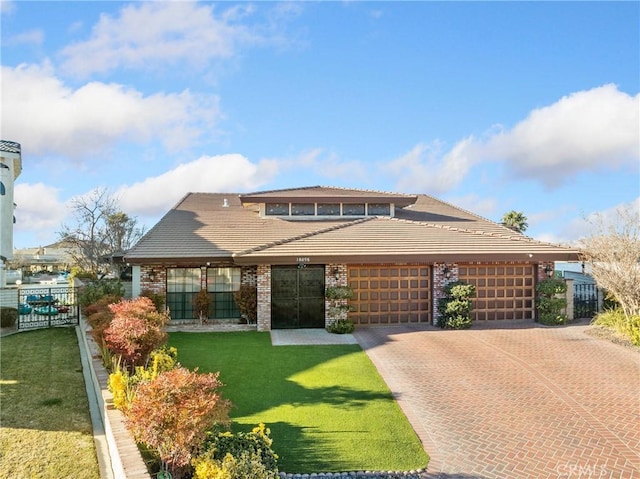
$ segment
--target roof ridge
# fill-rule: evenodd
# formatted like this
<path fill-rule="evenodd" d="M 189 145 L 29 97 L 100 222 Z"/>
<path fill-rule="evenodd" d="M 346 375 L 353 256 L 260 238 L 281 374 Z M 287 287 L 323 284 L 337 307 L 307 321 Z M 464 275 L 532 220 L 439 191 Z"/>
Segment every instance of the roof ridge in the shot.
<path fill-rule="evenodd" d="M 366 217 L 336 225 L 313 231 L 301 234 L 291 237 L 277 240 L 250 248 L 234 254 L 232 256 L 234 257 L 265 250 L 275 246 L 289 243 L 328 232 L 345 228 L 357 224 L 369 221 L 376 217 Z"/>
<path fill-rule="evenodd" d="M 276 189 L 268 190 L 255 191 L 246 193 L 241 193 L 240 196 L 249 196 L 262 194 L 266 193 L 283 192 L 298 190 L 304 190 L 316 188 L 320 188 L 320 185 L 313 185 L 315 186 L 293 187 Z"/>
<path fill-rule="evenodd" d="M 510 229 L 502 224 L 497 222 L 478 214 L 450 202 L 442 200 L 431 195 L 423 193 L 419 193 L 415 196 L 423 196 L 463 212 L 468 214 L 474 217 L 488 222 L 503 228 Z M 526 236 L 521 233 L 518 233 L 522 236 L 526 238 Z"/>
<path fill-rule="evenodd" d="M 363 188 L 345 187 L 325 185 L 321 185 L 317 187 L 324 188 L 329 188 L 347 191 L 356 191 L 370 193 L 379 193 L 383 194 L 400 196 L 413 197 L 417 196 L 416 194 L 404 193 L 382 190 L 371 189 L 367 188 Z"/>
<path fill-rule="evenodd" d="M 414 194 L 406 193 L 401 193 L 390 191 L 379 190 L 362 188 L 346 187 L 326 185 L 315 185 L 311 186 L 293 187 L 269 190 L 265 190 L 246 193 L 240 193 L 239 196 L 246 196 L 259 195 L 267 193 L 286 192 L 300 190 L 310 190 L 318 188 L 322 188 L 346 191 L 355 191 L 367 193 L 373 193 L 409 197 L 414 197 L 418 195 Z"/>
<path fill-rule="evenodd" d="M 556 246 L 561 246 L 546 242 L 540 241 L 530 237 L 520 234 L 506 235 L 508 234 L 502 234 L 486 231 L 479 229 L 471 229 L 440 224 L 395 217 L 392 218 L 383 216 L 380 216 L 376 218 L 409 223 L 419 224 L 428 227 L 441 229 L 477 235 L 497 237 L 514 241 L 523 241 L 531 243 L 544 244 Z"/>

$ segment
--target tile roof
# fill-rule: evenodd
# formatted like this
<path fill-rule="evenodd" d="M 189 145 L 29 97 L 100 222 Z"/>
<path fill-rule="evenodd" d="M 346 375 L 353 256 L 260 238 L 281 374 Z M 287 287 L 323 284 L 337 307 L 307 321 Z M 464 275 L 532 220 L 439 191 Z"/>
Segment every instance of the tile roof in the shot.
<path fill-rule="evenodd" d="M 305 192 L 308 198 L 323 197 L 330 193 L 344 195 L 385 195 L 385 193 L 322 187 L 311 187 L 246 195 L 217 193 L 189 193 L 154 226 L 125 257 L 132 263 L 156 262 L 201 263 L 211 260 L 223 260 L 240 264 L 256 264 L 260 263 L 291 264 L 300 256 L 312 258 L 312 262 L 323 263 L 338 260 L 349 262 L 426 262 L 451 260 L 464 261 L 526 261 L 577 260 L 577 251 L 534 240 L 500 225 L 427 195 L 405 195 L 387 194 L 387 202 L 397 198 L 412 198 L 411 203 L 403 208 L 396 208 L 396 217 L 339 218 L 326 220 L 260 217 L 258 205 L 248 203 L 247 198 L 252 202 L 290 193 L 296 198 Z"/>

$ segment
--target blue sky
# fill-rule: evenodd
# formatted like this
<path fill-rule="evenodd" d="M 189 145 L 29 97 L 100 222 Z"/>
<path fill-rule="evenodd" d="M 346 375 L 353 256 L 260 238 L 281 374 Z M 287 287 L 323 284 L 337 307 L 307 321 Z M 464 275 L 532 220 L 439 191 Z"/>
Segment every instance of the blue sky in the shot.
<path fill-rule="evenodd" d="M 548 242 L 573 242 L 589 230 L 584 218 L 599 213 L 606 215 L 625 204 L 640 205 L 640 4 L 636 2 L 241 2 L 30 2 L 1 0 L 2 91 L 1 138 L 22 144 L 23 172 L 16 181 L 14 246 L 19 249 L 54 243 L 63 223 L 71 224 L 69 200 L 104 186 L 119 199 L 121 209 L 149 228 L 188 191 L 242 192 L 315 185 L 339 186 L 409 193 L 427 193 L 498 222 L 507 210 L 522 211 L 529 219 L 528 235 Z"/>

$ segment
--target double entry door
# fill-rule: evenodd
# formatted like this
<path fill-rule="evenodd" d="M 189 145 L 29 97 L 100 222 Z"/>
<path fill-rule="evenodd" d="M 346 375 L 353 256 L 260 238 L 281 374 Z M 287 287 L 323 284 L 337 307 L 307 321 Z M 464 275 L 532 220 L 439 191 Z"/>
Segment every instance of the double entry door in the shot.
<path fill-rule="evenodd" d="M 305 328 L 325 328 L 324 265 L 306 265 L 303 269 L 296 266 L 272 266 L 271 275 L 271 307 L 272 329 Z"/>

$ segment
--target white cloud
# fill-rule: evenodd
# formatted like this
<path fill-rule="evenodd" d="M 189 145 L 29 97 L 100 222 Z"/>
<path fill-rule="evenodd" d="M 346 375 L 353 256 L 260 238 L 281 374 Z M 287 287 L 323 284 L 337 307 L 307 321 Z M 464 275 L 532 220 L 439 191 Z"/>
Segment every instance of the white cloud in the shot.
<path fill-rule="evenodd" d="M 594 171 L 613 168 L 631 164 L 636 165 L 640 159 L 640 95 L 632 96 L 618 90 L 615 85 L 607 85 L 593 89 L 574 93 L 561 99 L 552 105 L 534 110 L 527 117 L 510 130 L 492 137 L 481 149 L 484 158 L 506 161 L 509 168 L 516 176 L 535 179 L 550 187 L 557 186 L 586 170 Z"/>
<path fill-rule="evenodd" d="M 15 185 L 14 199 L 17 206 L 15 212 L 16 222 L 14 226 L 16 233 L 25 232 L 34 232 L 44 241 L 50 241 L 51 237 L 58 231 L 69 212 L 64 203 L 60 201 L 58 197 L 60 190 L 42 183 L 32 184 L 19 183 Z"/>
<path fill-rule="evenodd" d="M 218 100 L 215 96 L 194 95 L 187 90 L 179 93 L 144 95 L 136 90 L 112 83 L 90 82 L 76 89 L 72 89 L 55 76 L 50 66 L 22 65 L 15 68 L 2 67 L 2 129 L 4 137 L 23 144 L 25 151 L 35 154 L 55 154 L 78 158 L 98 153 L 120 141 L 130 141 L 144 143 L 152 141 L 162 142 L 168 148 L 175 149 L 191 144 L 205 131 L 210 131 L 219 115 Z"/>
<path fill-rule="evenodd" d="M 474 193 L 461 196 L 451 197 L 447 199 L 448 202 L 461 208 L 488 219 L 493 219 L 495 222 L 495 216 L 497 212 L 497 199 L 490 197 L 481 197 Z"/>
<path fill-rule="evenodd" d="M 121 208 L 129 214 L 151 216 L 162 214 L 167 211 L 188 192 L 238 192 L 255 190 L 271 180 L 278 171 L 277 161 L 271 160 L 264 160 L 257 163 L 253 163 L 243 156 L 238 154 L 215 156 L 203 156 L 191 162 L 179 165 L 174 169 L 157 176 L 148 178 L 141 182 L 123 187 L 116 192 Z"/>
<path fill-rule="evenodd" d="M 44 38 L 44 32 L 39 29 L 33 29 L 11 36 L 4 41 L 5 45 L 10 46 L 30 44 L 35 45 L 42 45 Z"/>
<path fill-rule="evenodd" d="M 0 0 L 0 14 L 9 14 L 14 12 L 15 10 L 15 2 L 11 0 Z"/>
<path fill-rule="evenodd" d="M 391 174 L 397 177 L 396 188 L 400 191 L 426 191 L 432 194 L 443 193 L 455 187 L 463 180 L 476 160 L 476 145 L 473 138 L 469 137 L 459 142 L 445 155 L 441 156 L 441 145 L 438 141 L 428 144 L 421 143 L 413 147 L 411 151 L 387 164 L 380 166 L 384 173 Z"/>
<path fill-rule="evenodd" d="M 585 171 L 600 171 L 629 166 L 637 175 L 640 158 L 640 94 L 632 96 L 618 90 L 615 85 L 605 85 L 591 90 L 577 92 L 563 98 L 549 106 L 533 110 L 526 118 L 510 129 L 498 129 L 494 124 L 481 139 L 468 137 L 460 141 L 447 153 L 442 153 L 442 146 L 437 140 L 430 144 L 420 143 L 407 153 L 380 167 L 382 172 L 396 177 L 396 189 L 407 191 L 426 191 L 432 194 L 442 194 L 455 188 L 464 180 L 474 166 L 483 162 L 503 163 L 511 175 L 521 179 L 535 180 L 548 187 L 559 186 Z"/>
<path fill-rule="evenodd" d="M 102 15 L 93 29 L 90 39 L 70 45 L 61 51 L 63 71 L 82 77 L 98 72 L 103 73 L 119 68 L 143 69 L 158 65 L 173 65 L 185 63 L 197 67 L 205 67 L 212 59 L 229 58 L 235 54 L 240 45 L 261 43 L 269 40 L 239 22 L 252 13 L 253 9 L 250 5 L 233 6 L 215 15 L 213 6 L 184 1 L 145 2 L 127 5 L 121 9 L 118 16 Z"/>

